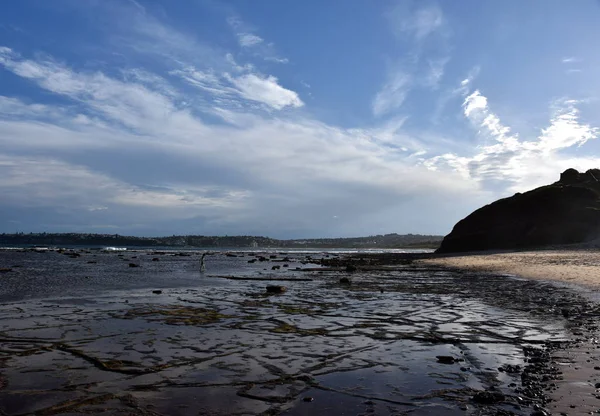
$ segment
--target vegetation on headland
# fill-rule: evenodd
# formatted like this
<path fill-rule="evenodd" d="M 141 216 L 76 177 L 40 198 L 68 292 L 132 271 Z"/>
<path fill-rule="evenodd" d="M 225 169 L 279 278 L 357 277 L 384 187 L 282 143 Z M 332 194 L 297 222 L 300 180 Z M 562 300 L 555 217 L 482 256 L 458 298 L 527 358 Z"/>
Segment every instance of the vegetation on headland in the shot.
<path fill-rule="evenodd" d="M 22 233 L 6 234 L 2 233 L 0 237 L 0 245 L 5 246 L 65 246 L 78 245 L 128 247 L 132 246 L 151 247 L 184 247 L 223 248 L 384 248 L 438 248 L 443 236 L 430 235 L 408 234 L 404 235 L 396 234 L 377 235 L 365 237 L 347 238 L 295 239 L 285 240 L 259 236 L 206 236 L 194 235 L 184 236 L 150 237 L 124 236 L 117 234 L 54 233 Z"/>

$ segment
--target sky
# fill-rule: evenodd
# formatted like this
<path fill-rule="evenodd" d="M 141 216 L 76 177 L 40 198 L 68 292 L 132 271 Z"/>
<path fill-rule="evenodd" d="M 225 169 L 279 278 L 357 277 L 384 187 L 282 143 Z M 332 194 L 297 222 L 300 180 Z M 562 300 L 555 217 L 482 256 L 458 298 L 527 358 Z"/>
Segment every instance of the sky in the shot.
<path fill-rule="evenodd" d="M 556 181 L 563 170 L 600 168 L 600 52 L 600 2 L 595 0 L 420 1 L 312 0 L 294 1 L 25 0 L 0 2 L 0 232 L 83 232 L 147 236 L 181 234 L 226 235 L 262 235 L 280 238 L 342 237 L 392 233 L 447 234 L 458 220 L 486 203 Z"/>

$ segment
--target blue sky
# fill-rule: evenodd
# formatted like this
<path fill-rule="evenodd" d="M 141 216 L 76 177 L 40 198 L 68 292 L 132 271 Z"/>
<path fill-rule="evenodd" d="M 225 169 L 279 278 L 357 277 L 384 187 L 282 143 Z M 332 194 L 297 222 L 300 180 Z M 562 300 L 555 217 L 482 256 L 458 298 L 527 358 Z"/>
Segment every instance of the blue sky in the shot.
<path fill-rule="evenodd" d="M 65 231 L 153 235 L 186 234 L 251 234 L 287 238 L 369 235 L 388 232 L 446 234 L 455 222 L 485 203 L 555 181 L 568 166 L 583 170 L 600 167 L 600 85 L 599 74 L 600 2 L 596 1 L 396 1 L 229 1 L 27 0 L 0 4 L 0 232 Z"/>

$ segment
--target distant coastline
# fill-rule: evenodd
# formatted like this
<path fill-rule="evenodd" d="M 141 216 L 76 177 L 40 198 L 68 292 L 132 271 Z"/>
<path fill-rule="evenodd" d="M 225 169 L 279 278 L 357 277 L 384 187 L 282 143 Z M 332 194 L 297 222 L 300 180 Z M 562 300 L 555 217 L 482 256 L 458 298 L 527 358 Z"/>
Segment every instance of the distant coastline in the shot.
<path fill-rule="evenodd" d="M 124 247 L 170 247 L 177 248 L 194 247 L 215 248 L 220 247 L 243 248 L 383 248 L 423 248 L 434 249 L 438 248 L 444 236 L 412 234 L 389 234 L 364 237 L 342 238 L 288 239 L 277 239 L 260 236 L 205 236 L 197 235 L 154 237 L 125 236 L 117 234 L 63 233 L 16 233 L 10 234 L 2 233 L 0 237 L 0 246 L 56 246 L 89 245 Z"/>

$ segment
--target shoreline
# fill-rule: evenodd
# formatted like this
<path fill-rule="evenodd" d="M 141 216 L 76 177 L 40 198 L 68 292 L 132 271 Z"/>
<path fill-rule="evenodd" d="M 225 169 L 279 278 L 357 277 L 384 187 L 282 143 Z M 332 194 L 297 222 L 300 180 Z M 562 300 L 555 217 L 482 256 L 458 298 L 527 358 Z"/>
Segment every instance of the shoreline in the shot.
<path fill-rule="evenodd" d="M 434 256 L 430 258 L 415 259 L 414 263 L 421 266 L 456 270 L 468 273 L 481 273 L 513 275 L 527 280 L 544 281 L 559 287 L 564 286 L 570 287 L 588 298 L 593 298 L 592 302 L 599 305 L 600 283 L 600 251 L 591 249 L 552 249 L 554 250 L 511 252 L 482 252 Z M 579 320 L 570 320 L 569 325 L 573 338 L 572 345 L 549 352 L 551 364 L 560 370 L 560 377 L 552 383 L 556 387 L 549 392 L 550 401 L 546 408 L 549 412 L 567 415 L 575 412 L 589 414 L 597 411 L 599 379 L 598 374 L 599 367 L 592 364 L 600 359 L 598 352 L 598 328 L 592 316 L 583 316 Z M 564 318 L 569 318 L 567 313 Z"/>

